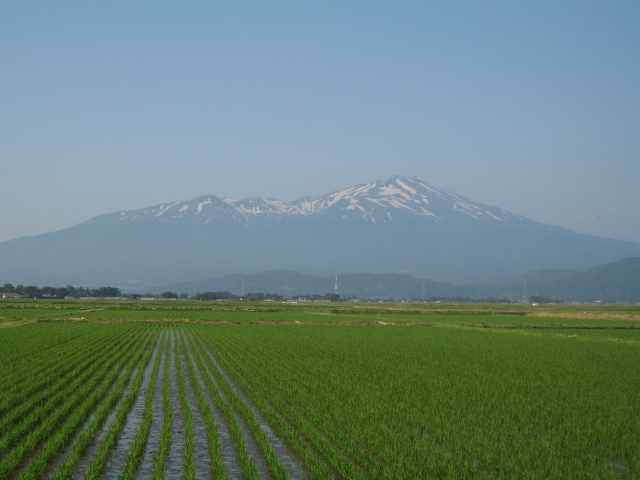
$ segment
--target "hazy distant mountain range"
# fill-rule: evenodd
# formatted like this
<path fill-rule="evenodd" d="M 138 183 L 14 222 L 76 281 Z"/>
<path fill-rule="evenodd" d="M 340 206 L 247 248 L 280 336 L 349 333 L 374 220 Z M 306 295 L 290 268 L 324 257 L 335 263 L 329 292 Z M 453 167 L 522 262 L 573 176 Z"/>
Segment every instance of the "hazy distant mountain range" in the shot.
<path fill-rule="evenodd" d="M 0 243 L 0 281 L 14 284 L 112 286 L 138 288 L 242 273 L 249 274 L 270 270 L 288 270 L 329 277 L 362 272 L 407 274 L 414 277 L 457 284 L 469 284 L 490 278 L 506 278 L 541 269 L 580 271 L 626 258 L 640 256 L 640 244 L 587 235 L 542 223 L 438 189 L 415 177 L 395 177 L 388 180 L 355 186 L 317 197 L 290 202 L 263 198 L 236 200 L 211 195 L 134 210 L 105 214 L 64 230 Z"/>
<path fill-rule="evenodd" d="M 547 269 L 530 272 L 514 278 L 499 279 L 481 284 L 456 285 L 419 278 L 404 274 L 372 274 L 368 273 L 337 275 L 338 293 L 345 298 L 354 297 L 361 299 L 404 300 L 427 300 L 437 297 L 480 299 L 494 298 L 503 300 L 518 301 L 535 296 L 561 300 L 566 303 L 603 301 L 609 303 L 631 303 L 640 302 L 640 257 L 635 257 L 592 268 L 584 272 L 554 269 Z M 290 296 L 334 293 L 336 276 L 308 275 L 291 271 L 276 270 L 250 274 L 236 274 L 201 280 L 151 287 L 154 293 L 169 291 L 178 293 L 185 292 L 191 295 L 198 293 L 227 291 L 239 296 L 245 296 L 254 293 L 269 293 Z"/>

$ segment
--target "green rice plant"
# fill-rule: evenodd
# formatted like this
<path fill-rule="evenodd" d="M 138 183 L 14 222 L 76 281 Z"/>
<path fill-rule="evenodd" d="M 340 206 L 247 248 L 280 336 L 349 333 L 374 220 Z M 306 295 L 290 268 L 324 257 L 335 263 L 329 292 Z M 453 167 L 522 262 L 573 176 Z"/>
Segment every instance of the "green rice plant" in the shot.
<path fill-rule="evenodd" d="M 183 453 L 183 466 L 184 470 L 183 477 L 186 480 L 192 480 L 196 478 L 195 465 L 195 429 L 192 409 L 189 403 L 186 392 L 186 388 L 182 363 L 182 346 L 179 347 L 183 340 L 179 331 L 174 346 L 174 355 L 176 359 L 176 364 L 180 405 L 184 414 L 185 424 L 185 447 Z"/>
<path fill-rule="evenodd" d="M 640 394 L 632 379 L 640 377 L 640 353 L 634 344 L 598 343 L 563 337 L 537 337 L 499 332 L 442 327 L 435 329 L 399 329 L 380 327 L 286 327 L 278 328 L 219 326 L 204 329 L 201 337 L 215 352 L 222 366 L 247 395 L 264 398 L 264 402 L 255 401 L 278 429 L 277 416 L 281 415 L 313 448 L 325 457 L 337 456 L 356 463 L 371 478 L 423 478 L 427 477 L 482 478 L 495 476 L 532 478 L 544 471 L 555 477 L 581 476 L 587 478 L 623 478 L 638 470 L 637 430 L 633 426 Z M 337 458 L 331 466 L 340 472 Z"/>
<path fill-rule="evenodd" d="M 20 443 L 4 457 L 0 465 L 0 479 L 19 465 L 20 461 L 40 444 L 44 442 L 51 443 L 48 437 L 61 425 L 65 425 L 60 436 L 55 438 L 62 438 L 66 435 L 70 435 L 73 428 L 77 427 L 90 412 L 93 407 L 111 387 L 118 377 L 121 366 L 125 364 L 132 355 L 126 355 L 120 359 L 114 358 L 112 362 L 103 363 L 100 370 L 85 384 L 68 397 L 64 403 L 35 428 L 31 430 L 22 438 Z M 48 455 L 53 453 L 52 447 L 45 447 Z"/>
<path fill-rule="evenodd" d="M 262 412 L 272 420 L 277 428 L 301 456 L 307 460 L 307 464 L 311 472 L 318 478 L 329 478 L 327 465 L 318 458 L 319 455 L 328 461 L 334 470 L 346 478 L 364 479 L 368 476 L 358 468 L 351 459 L 347 458 L 342 451 L 324 435 L 312 427 L 301 415 L 286 415 L 287 407 L 285 403 L 276 399 L 270 406 L 264 402 L 266 390 L 258 391 L 255 387 L 249 386 L 240 375 L 234 375 L 234 379 L 256 404 L 262 407 Z M 225 362 L 225 358 L 219 357 L 219 361 L 223 363 L 228 372 L 233 371 L 230 364 Z M 257 373 L 251 376 L 258 379 Z M 316 451 L 312 454 L 312 448 Z M 275 407 L 279 407 L 276 412 Z"/>
<path fill-rule="evenodd" d="M 247 450 L 242 432 L 235 414 L 231 406 L 223 396 L 217 384 L 214 379 L 216 368 L 211 361 L 211 359 L 204 356 L 204 362 L 202 356 L 196 353 L 195 356 L 198 367 L 204 378 L 206 385 L 218 408 L 222 413 L 229 427 L 230 433 L 239 457 L 243 473 L 251 480 L 259 478 L 259 473 L 257 468 Z"/>
<path fill-rule="evenodd" d="M 135 401 L 143 381 L 145 367 L 149 363 L 152 353 L 147 344 L 144 355 L 134 366 L 137 367 L 138 372 L 128 393 L 124 398 L 118 408 L 118 410 L 108 432 L 85 475 L 86 479 L 94 480 L 99 478 L 106 462 L 107 458 L 116 442 L 118 437 L 124 426 L 128 415 Z M 134 372 L 130 371 L 128 377 Z"/>
<path fill-rule="evenodd" d="M 154 457 L 153 480 L 160 480 L 165 478 L 166 468 L 166 462 L 170 447 L 173 424 L 172 418 L 173 414 L 173 408 L 171 400 L 170 388 L 171 384 L 170 367 L 170 349 L 166 348 L 166 352 L 163 379 L 163 426 L 161 434 L 161 440 L 159 449 Z"/>
<path fill-rule="evenodd" d="M 105 385 L 99 390 L 92 393 L 88 400 L 79 409 L 75 410 L 67 422 L 64 423 L 47 442 L 44 447 L 29 464 L 27 468 L 19 477 L 26 479 L 36 479 L 40 477 L 50 459 L 66 444 L 76 430 L 96 409 L 100 410 L 100 406 L 104 404 L 103 400 L 109 388 L 110 387 Z M 150 355 L 145 353 L 148 346 L 148 340 L 137 354 L 133 355 L 124 375 L 114 390 L 121 393 L 129 379 L 134 369 L 139 362 Z M 107 401 L 107 404 L 114 403 Z"/>
<path fill-rule="evenodd" d="M 127 456 L 127 460 L 121 478 L 126 480 L 135 478 L 136 471 L 142 458 L 144 448 L 147 442 L 153 419 L 153 399 L 156 385 L 159 374 L 159 369 L 162 356 L 167 347 L 168 336 L 165 336 L 164 342 L 159 348 L 154 364 L 145 399 L 145 411 L 140 428 L 136 436 Z"/>
<path fill-rule="evenodd" d="M 201 384 L 197 377 L 192 356 L 194 348 L 193 343 L 189 337 L 188 350 L 185 356 L 189 375 L 192 384 L 195 390 L 198 407 L 202 416 L 204 417 L 207 430 L 207 437 L 210 454 L 211 472 L 213 478 L 227 479 L 228 475 L 222 459 L 222 453 L 219 433 L 215 416 L 210 405 L 208 403 Z"/>
<path fill-rule="evenodd" d="M 290 475 L 282 463 L 271 445 L 267 436 L 249 406 L 242 400 L 228 381 L 221 373 L 217 367 L 213 372 L 216 379 L 217 384 L 221 386 L 226 395 L 230 400 L 232 404 L 245 420 L 258 443 L 266 459 L 270 471 L 275 478 L 280 479 L 289 479 Z"/>
<path fill-rule="evenodd" d="M 16 416 L 20 417 L 22 413 L 16 414 L 16 408 L 23 412 L 31 410 L 33 406 L 41 402 L 43 398 L 47 398 L 76 378 L 79 373 L 85 370 L 95 362 L 96 356 L 102 353 L 102 345 L 111 342 L 111 338 L 121 335 L 118 331 L 109 329 L 107 337 L 94 330 L 90 330 L 92 334 L 88 339 L 83 335 L 68 336 L 67 331 L 74 331 L 65 325 L 61 330 L 59 324 L 39 325 L 41 335 L 31 335 L 27 338 L 21 337 L 11 344 L 16 351 L 25 352 L 25 346 L 34 345 L 37 350 L 29 352 L 28 363 L 21 357 L 12 361 L 8 360 L 2 363 L 0 379 L 3 396 L 0 400 L 1 430 L 14 421 Z M 55 346 L 55 350 L 51 351 L 51 346 Z M 63 349 L 62 346 L 72 347 Z M 38 336 L 43 341 L 38 341 Z"/>
<path fill-rule="evenodd" d="M 70 391 L 74 391 L 81 386 L 85 385 L 88 380 L 93 378 L 97 371 L 102 371 L 104 375 L 107 371 L 101 362 L 102 358 L 90 355 L 91 363 L 83 362 L 79 368 L 72 370 L 73 377 L 69 376 L 70 383 L 55 386 L 59 388 L 44 390 L 41 395 L 35 395 L 33 399 L 24 403 L 6 414 L 0 422 L 4 425 L 0 439 L 0 451 L 5 451 L 15 442 L 23 438 L 26 433 L 34 429 L 41 420 L 52 413 L 63 402 L 68 398 Z M 117 348 L 116 352 L 124 351 L 135 341 L 132 339 Z M 18 419 L 20 419 L 20 423 L 11 428 L 8 427 Z M 101 349 L 97 355 L 104 357 L 105 351 Z M 117 355 L 107 362 L 115 363 Z"/>
<path fill-rule="evenodd" d="M 95 413 L 92 421 L 77 439 L 72 450 L 53 475 L 54 480 L 61 480 L 71 478 L 76 464 L 99 430 L 103 425 L 107 417 L 120 398 L 126 386 L 130 380 L 130 375 L 125 374 L 121 378 L 118 384 L 98 407 Z M 157 356 L 150 383 L 154 384 L 157 378 L 159 361 L 160 355 Z M 142 436 L 146 441 L 146 436 L 142 433 L 137 436 L 131 451 L 135 453 L 139 441 L 138 438 Z M 130 452 L 125 470 L 125 474 L 131 470 L 129 459 L 133 456 Z M 144 421 L 140 431 L 144 432 Z M 147 411 L 145 411 L 145 421 L 147 417 Z"/>

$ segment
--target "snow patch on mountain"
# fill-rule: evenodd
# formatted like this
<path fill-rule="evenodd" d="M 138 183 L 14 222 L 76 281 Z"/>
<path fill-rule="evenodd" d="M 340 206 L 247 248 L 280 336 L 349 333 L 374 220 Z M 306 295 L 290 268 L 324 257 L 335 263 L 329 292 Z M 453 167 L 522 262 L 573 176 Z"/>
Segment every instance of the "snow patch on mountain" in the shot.
<path fill-rule="evenodd" d="M 373 223 L 387 223 L 397 217 L 392 212 L 421 216 L 434 221 L 466 222 L 471 221 L 501 221 L 512 218 L 523 218 L 495 207 L 482 205 L 450 192 L 434 187 L 415 177 L 394 177 L 387 180 L 358 185 L 313 198 L 308 197 L 292 202 L 287 202 L 276 199 L 259 197 L 242 199 L 219 198 L 213 195 L 193 198 L 186 201 L 163 204 L 144 209 L 120 212 L 119 220 L 131 220 L 145 218 L 150 218 L 162 221 L 193 219 L 207 224 L 218 218 L 227 217 L 245 226 L 253 219 L 260 217 L 303 217 L 329 215 L 335 218 L 351 219 L 356 218 Z"/>

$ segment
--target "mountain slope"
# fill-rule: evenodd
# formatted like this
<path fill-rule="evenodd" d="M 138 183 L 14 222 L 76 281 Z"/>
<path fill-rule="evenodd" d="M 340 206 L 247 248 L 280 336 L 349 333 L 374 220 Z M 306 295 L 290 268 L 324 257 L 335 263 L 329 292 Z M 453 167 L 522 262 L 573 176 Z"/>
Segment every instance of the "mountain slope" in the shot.
<path fill-rule="evenodd" d="M 589 270 L 558 281 L 557 286 L 560 297 L 566 302 L 575 301 L 589 301 L 600 300 L 608 303 L 631 302 L 640 302 L 640 257 L 635 257 L 595 267 Z"/>
<path fill-rule="evenodd" d="M 395 177 L 388 180 L 355 186 L 318 197 L 289 202 L 260 198 L 237 200 L 220 198 L 212 195 L 135 210 L 102 215 L 81 224 L 57 232 L 0 243 L 0 276 L 10 283 L 132 286 L 157 285 L 244 272 L 250 273 L 281 269 L 331 276 L 338 272 L 395 272 L 452 283 L 467 283 L 482 279 L 515 276 L 527 271 L 548 268 L 582 271 L 597 265 L 640 255 L 640 244 L 590 236 L 533 221 L 498 208 L 477 203 L 412 177 Z"/>

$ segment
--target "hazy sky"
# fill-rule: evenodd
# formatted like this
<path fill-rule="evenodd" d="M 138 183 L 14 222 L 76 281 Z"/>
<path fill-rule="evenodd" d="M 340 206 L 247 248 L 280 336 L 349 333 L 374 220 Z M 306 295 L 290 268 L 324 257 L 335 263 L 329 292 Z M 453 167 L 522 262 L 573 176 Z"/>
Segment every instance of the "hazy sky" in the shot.
<path fill-rule="evenodd" d="M 640 3 L 636 1 L 317 1 L 99 1 L 0 1 L 0 241 L 57 230 L 102 214 L 210 194 L 235 198 L 262 196 L 291 200 L 399 175 L 414 176 L 463 196 L 541 221 L 587 233 L 640 242 Z"/>

